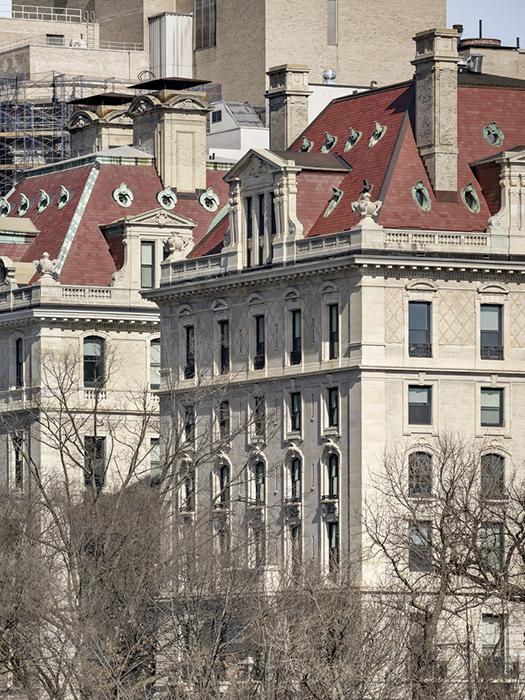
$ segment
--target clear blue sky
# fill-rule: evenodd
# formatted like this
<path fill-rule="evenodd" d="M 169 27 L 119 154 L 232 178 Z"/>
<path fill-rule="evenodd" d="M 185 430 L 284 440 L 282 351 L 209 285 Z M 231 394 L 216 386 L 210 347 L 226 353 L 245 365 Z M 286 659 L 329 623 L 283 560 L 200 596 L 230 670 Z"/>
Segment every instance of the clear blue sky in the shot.
<path fill-rule="evenodd" d="M 447 26 L 451 27 L 454 24 L 463 24 L 465 28 L 463 37 L 478 37 L 478 20 L 483 19 L 483 36 L 502 39 L 504 45 L 515 45 L 516 37 L 521 37 L 521 47 L 525 49 L 525 0 L 448 0 L 448 11 Z M 429 3 L 433 0 L 424 0 Z"/>

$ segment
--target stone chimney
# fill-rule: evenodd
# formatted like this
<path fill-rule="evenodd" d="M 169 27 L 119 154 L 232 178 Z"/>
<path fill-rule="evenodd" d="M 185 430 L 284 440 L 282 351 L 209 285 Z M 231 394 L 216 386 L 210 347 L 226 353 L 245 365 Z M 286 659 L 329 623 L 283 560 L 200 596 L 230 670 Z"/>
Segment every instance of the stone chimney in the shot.
<path fill-rule="evenodd" d="M 158 173 L 164 187 L 168 186 L 179 192 L 192 192 L 206 189 L 206 164 L 207 160 L 206 133 L 207 116 L 210 108 L 204 92 L 172 88 L 170 84 L 177 85 L 180 81 L 173 79 L 161 79 L 153 82 L 166 83 L 153 94 L 141 95 L 134 100 L 129 111 L 133 119 L 133 145 L 146 151 L 154 156 Z"/>
<path fill-rule="evenodd" d="M 415 82 L 416 92 L 415 115 L 416 142 L 436 196 L 443 199 L 450 198 L 457 193 L 457 167 L 458 147 L 457 124 L 458 45 L 459 33 L 457 29 L 430 29 L 415 35 L 416 57 L 412 62 L 415 67 Z"/>
<path fill-rule="evenodd" d="M 270 86 L 266 94 L 269 104 L 270 149 L 274 151 L 285 151 L 308 125 L 308 98 L 311 92 L 308 88 L 308 78 L 309 70 L 307 66 L 286 64 L 268 69 L 268 73 Z"/>
<path fill-rule="evenodd" d="M 90 106 L 93 105 L 93 111 L 86 109 L 73 113 L 66 127 L 70 134 L 71 157 L 77 157 L 116 147 L 131 145 L 133 140 L 132 121 L 127 114 L 127 105 L 116 107 L 115 105 L 95 104 L 96 95 L 90 98 Z"/>

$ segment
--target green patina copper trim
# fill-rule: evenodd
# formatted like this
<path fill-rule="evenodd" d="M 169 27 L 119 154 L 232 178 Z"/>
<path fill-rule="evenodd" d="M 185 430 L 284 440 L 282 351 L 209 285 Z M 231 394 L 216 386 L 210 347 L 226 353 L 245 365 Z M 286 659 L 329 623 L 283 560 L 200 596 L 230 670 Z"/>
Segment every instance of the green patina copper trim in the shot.
<path fill-rule="evenodd" d="M 60 185 L 60 193 L 59 198 L 57 202 L 57 207 L 59 210 L 65 207 L 68 202 L 69 202 L 70 198 L 70 192 L 64 185 Z"/>
<path fill-rule="evenodd" d="M 350 151 L 358 142 L 362 136 L 362 132 L 358 131 L 351 127 L 349 131 L 348 137 L 344 147 L 344 152 Z"/>
<path fill-rule="evenodd" d="M 218 210 L 219 206 L 219 198 L 217 194 L 211 187 L 201 194 L 199 198 L 199 202 L 204 209 L 210 212 L 214 212 Z"/>
<path fill-rule="evenodd" d="M 18 210 L 18 216 L 22 217 L 26 214 L 30 206 L 30 201 L 26 195 L 22 193 L 20 195 L 20 200 Z"/>
<path fill-rule="evenodd" d="M 333 193 L 331 198 L 324 212 L 323 217 L 326 218 L 332 213 L 337 206 L 344 195 L 344 191 L 341 190 L 335 187 L 332 187 L 332 191 Z"/>
<path fill-rule="evenodd" d="M 308 152 L 312 150 L 314 144 L 315 143 L 306 137 L 304 137 L 301 146 L 300 151 L 303 152 Z"/>
<path fill-rule="evenodd" d="M 174 209 L 177 203 L 177 197 L 175 193 L 171 188 L 172 187 L 167 186 L 166 188 L 157 193 L 156 198 L 161 207 L 167 210 L 171 210 Z"/>
<path fill-rule="evenodd" d="M 321 150 L 322 153 L 327 153 L 334 147 L 337 142 L 337 137 L 329 132 L 325 132 L 325 138 Z"/>
<path fill-rule="evenodd" d="M 41 189 L 40 194 L 39 201 L 37 207 L 37 213 L 41 213 L 46 210 L 49 205 L 51 200 L 50 197 L 46 191 Z"/>
<path fill-rule="evenodd" d="M 484 127 L 483 132 L 483 137 L 490 145 L 495 146 L 502 146 L 504 139 L 504 134 L 502 130 L 497 126 L 496 122 L 491 122 Z"/>
<path fill-rule="evenodd" d="M 477 193 L 472 183 L 470 183 L 462 189 L 460 194 L 462 200 L 465 205 L 471 212 L 475 213 L 479 213 L 481 209 L 480 201 Z"/>
<path fill-rule="evenodd" d="M 414 200 L 419 207 L 424 211 L 431 211 L 432 204 L 429 193 L 423 182 L 420 179 L 412 188 L 412 195 Z"/>
<path fill-rule="evenodd" d="M 387 126 L 383 125 L 376 121 L 375 123 L 375 127 L 374 131 L 369 140 L 369 148 L 374 146 L 383 138 L 387 131 Z"/>
<path fill-rule="evenodd" d="M 133 201 L 133 193 L 124 181 L 121 185 L 112 192 L 112 196 L 115 202 L 120 206 L 126 208 L 130 207 Z"/>
<path fill-rule="evenodd" d="M 7 200 L 5 197 L 1 197 L 0 200 L 0 217 L 8 217 L 11 210 L 11 205 Z"/>

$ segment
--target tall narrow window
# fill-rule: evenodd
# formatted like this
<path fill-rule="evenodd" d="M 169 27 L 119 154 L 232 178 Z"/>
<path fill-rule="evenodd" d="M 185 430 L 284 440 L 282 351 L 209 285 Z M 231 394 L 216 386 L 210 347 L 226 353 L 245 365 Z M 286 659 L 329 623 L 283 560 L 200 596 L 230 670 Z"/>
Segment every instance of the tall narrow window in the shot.
<path fill-rule="evenodd" d="M 153 288 L 155 285 L 155 244 L 152 242 L 141 241 L 141 288 Z"/>
<path fill-rule="evenodd" d="M 431 332 L 431 304 L 428 302 L 413 301 L 409 303 L 409 357 L 432 357 Z"/>
<path fill-rule="evenodd" d="M 414 497 L 428 497 L 432 495 L 432 459 L 430 454 L 426 452 L 414 452 L 409 455 L 409 496 Z"/>
<path fill-rule="evenodd" d="M 13 436 L 14 468 L 14 485 L 15 489 L 22 489 L 23 487 L 24 476 L 23 451 L 23 433 L 15 433 Z"/>
<path fill-rule="evenodd" d="M 256 396 L 254 399 L 254 432 L 257 437 L 264 438 L 265 434 L 266 422 L 266 409 L 265 400 L 264 396 Z"/>
<path fill-rule="evenodd" d="M 339 552 L 339 522 L 329 522 L 327 525 L 328 553 L 329 573 L 333 574 L 337 572 L 339 568 L 339 561 L 340 557 Z"/>
<path fill-rule="evenodd" d="M 256 370 L 263 369 L 265 366 L 265 318 L 262 314 L 255 316 L 255 345 L 254 368 Z"/>
<path fill-rule="evenodd" d="M 182 484 L 180 508 L 183 512 L 195 512 L 195 472 L 193 467 L 188 467 L 184 475 Z"/>
<path fill-rule="evenodd" d="M 291 501 L 294 502 L 300 501 L 302 496 L 302 464 L 300 458 L 295 458 L 291 461 L 290 468 L 290 482 L 291 488 L 290 492 L 291 496 Z"/>
<path fill-rule="evenodd" d="M 103 385 L 104 381 L 104 339 L 94 336 L 89 336 L 84 339 L 84 356 L 83 360 L 84 382 L 84 387 L 99 387 Z"/>
<path fill-rule="evenodd" d="M 489 427 L 499 427 L 504 426 L 503 389 L 497 388 L 481 388 L 481 425 Z"/>
<path fill-rule="evenodd" d="M 97 493 L 102 489 L 105 483 L 106 473 L 106 441 L 105 437 L 86 436 L 84 439 L 84 482 L 86 487 L 94 488 Z"/>
<path fill-rule="evenodd" d="M 186 442 L 190 444 L 190 445 L 194 445 L 195 441 L 195 411 L 194 407 L 190 405 L 184 408 L 184 433 Z"/>
<path fill-rule="evenodd" d="M 300 432 L 302 427 L 301 395 L 301 392 L 292 392 L 290 395 L 290 428 L 292 432 Z"/>
<path fill-rule="evenodd" d="M 483 455 L 481 459 L 481 481 L 480 485 L 481 495 L 482 499 L 495 500 L 503 499 L 505 496 L 505 462 L 504 457 L 498 454 L 491 453 Z"/>
<path fill-rule="evenodd" d="M 16 369 L 15 384 L 16 388 L 22 388 L 24 385 L 24 342 L 22 338 L 17 338 L 15 344 L 15 363 Z"/>
<path fill-rule="evenodd" d="M 503 675 L 505 668 L 504 622 L 503 617 L 499 615 L 487 614 L 482 614 L 482 654 L 483 658 L 480 665 L 481 676 L 487 678 L 497 677 Z"/>
<path fill-rule="evenodd" d="M 185 379 L 190 379 L 195 377 L 195 351 L 194 330 L 194 326 L 185 326 L 185 362 L 184 375 Z"/>
<path fill-rule="evenodd" d="M 264 249 L 265 245 L 265 198 L 264 194 L 259 194 L 258 197 L 258 264 L 262 266 L 265 262 L 265 253 Z"/>
<path fill-rule="evenodd" d="M 408 423 L 414 425 L 431 425 L 432 421 L 432 416 L 431 387 L 425 386 L 409 386 L 408 393 L 409 410 L 408 411 Z"/>
<path fill-rule="evenodd" d="M 327 466 L 327 483 L 328 491 L 327 496 L 330 498 L 339 498 L 339 456 L 334 453 L 329 455 Z"/>
<path fill-rule="evenodd" d="M 481 553 L 481 557 L 483 565 L 494 571 L 501 571 L 504 559 L 504 547 L 503 526 L 501 522 L 487 522 L 482 524 L 480 533 L 481 537 L 480 547 Z"/>
<path fill-rule="evenodd" d="M 300 574 L 302 563 L 302 529 L 301 525 L 297 524 L 290 527 L 291 570 L 294 577 L 298 576 Z"/>
<path fill-rule="evenodd" d="M 150 479 L 151 483 L 159 483 L 161 476 L 160 446 L 160 438 L 151 438 L 150 443 Z"/>
<path fill-rule="evenodd" d="M 338 45 L 338 9 L 337 4 L 338 0 L 326 0 L 327 4 L 327 45 Z"/>
<path fill-rule="evenodd" d="M 161 352 L 160 339 L 153 339 L 150 343 L 150 388 L 157 391 L 160 387 Z"/>
<path fill-rule="evenodd" d="M 230 469 L 229 465 L 225 464 L 220 466 L 219 471 L 219 506 L 225 508 L 229 506 L 230 502 Z"/>
<path fill-rule="evenodd" d="M 266 492 L 266 484 L 265 465 L 263 461 L 258 461 L 255 465 L 254 471 L 255 487 L 255 505 L 261 506 L 265 504 Z"/>
<path fill-rule="evenodd" d="M 327 391 L 327 408 L 328 428 L 339 428 L 339 391 L 337 387 L 330 387 Z"/>
<path fill-rule="evenodd" d="M 328 307 L 329 338 L 328 359 L 337 359 L 339 356 L 339 304 L 330 304 Z"/>
<path fill-rule="evenodd" d="M 216 0 L 195 0 L 194 16 L 195 20 L 195 49 L 204 49 L 216 46 Z"/>
<path fill-rule="evenodd" d="M 272 237 L 276 235 L 277 231 L 276 213 L 275 206 L 275 195 L 273 191 L 271 193 L 271 226 L 270 233 Z"/>
<path fill-rule="evenodd" d="M 230 437 L 230 405 L 228 400 L 222 400 L 219 405 L 219 432 L 221 441 L 229 441 Z"/>
<path fill-rule="evenodd" d="M 492 359 L 499 360 L 503 359 L 503 343 L 502 320 L 502 306 L 494 304 L 482 304 L 480 307 L 480 354 L 482 359 Z"/>
<path fill-rule="evenodd" d="M 291 311 L 291 340 L 290 363 L 292 365 L 296 365 L 302 363 L 302 314 L 300 309 L 295 309 Z"/>
<path fill-rule="evenodd" d="M 253 541 L 253 545 L 255 564 L 256 568 L 259 569 L 266 565 L 266 545 L 265 530 L 263 524 L 256 524 L 251 529 Z"/>
<path fill-rule="evenodd" d="M 418 521 L 410 525 L 409 556 L 409 567 L 410 571 L 421 572 L 427 572 L 431 571 L 432 563 L 432 538 L 431 523 L 428 521 Z"/>
<path fill-rule="evenodd" d="M 221 374 L 228 374 L 230 370 L 230 339 L 229 320 L 219 320 L 220 342 L 220 349 L 219 368 Z"/>

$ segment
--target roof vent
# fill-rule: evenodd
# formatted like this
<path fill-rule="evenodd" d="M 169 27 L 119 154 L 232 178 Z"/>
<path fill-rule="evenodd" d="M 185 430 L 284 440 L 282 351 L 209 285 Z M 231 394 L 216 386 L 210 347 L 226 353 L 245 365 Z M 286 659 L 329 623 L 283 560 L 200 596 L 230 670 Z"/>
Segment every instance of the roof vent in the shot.
<path fill-rule="evenodd" d="M 337 74 L 335 70 L 331 69 L 327 69 L 323 71 L 322 75 L 323 83 L 328 85 L 332 85 L 336 83 L 335 82 Z"/>
<path fill-rule="evenodd" d="M 484 54 L 478 54 L 472 53 L 467 60 L 466 64 L 467 66 L 467 70 L 471 73 L 475 73 L 479 74 L 482 73 Z"/>

